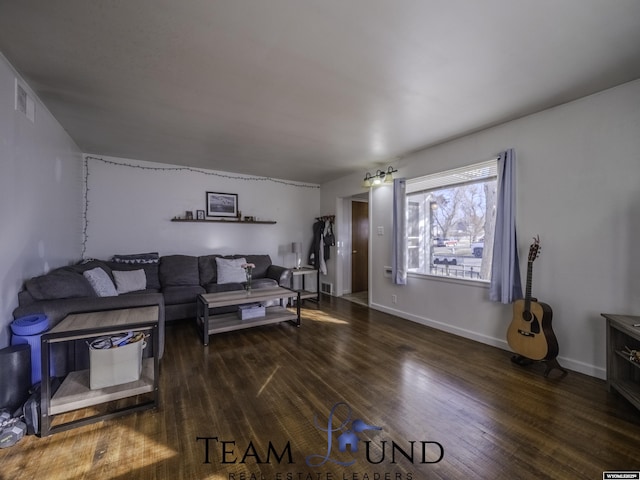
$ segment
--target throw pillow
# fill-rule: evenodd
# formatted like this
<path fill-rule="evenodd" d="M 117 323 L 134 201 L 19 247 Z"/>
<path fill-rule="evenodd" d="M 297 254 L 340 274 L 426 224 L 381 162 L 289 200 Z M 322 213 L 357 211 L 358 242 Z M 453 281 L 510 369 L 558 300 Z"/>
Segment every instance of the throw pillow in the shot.
<path fill-rule="evenodd" d="M 146 275 L 144 269 L 137 269 L 139 270 L 122 271 L 114 270 L 113 273 L 118 294 L 122 294 L 135 291 L 146 290 Z"/>
<path fill-rule="evenodd" d="M 241 283 L 246 281 L 246 274 L 245 269 L 241 266 L 247 263 L 245 258 L 231 259 L 227 259 L 216 257 L 217 275 L 217 284 L 234 283 Z"/>
<path fill-rule="evenodd" d="M 113 296 L 117 296 L 118 294 L 112 281 L 106 271 L 99 267 L 84 271 L 83 276 L 89 281 L 97 296 L 102 297 Z"/>

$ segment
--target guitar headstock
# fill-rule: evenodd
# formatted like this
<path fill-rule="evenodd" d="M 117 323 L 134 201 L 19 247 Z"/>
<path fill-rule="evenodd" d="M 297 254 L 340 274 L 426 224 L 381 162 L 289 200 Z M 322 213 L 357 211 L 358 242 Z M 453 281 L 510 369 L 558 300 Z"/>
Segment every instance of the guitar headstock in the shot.
<path fill-rule="evenodd" d="M 530 246 L 528 260 L 529 262 L 533 262 L 539 255 L 540 251 L 540 244 L 539 235 L 535 235 L 537 236 L 533 237 L 534 241 L 533 242 Z"/>

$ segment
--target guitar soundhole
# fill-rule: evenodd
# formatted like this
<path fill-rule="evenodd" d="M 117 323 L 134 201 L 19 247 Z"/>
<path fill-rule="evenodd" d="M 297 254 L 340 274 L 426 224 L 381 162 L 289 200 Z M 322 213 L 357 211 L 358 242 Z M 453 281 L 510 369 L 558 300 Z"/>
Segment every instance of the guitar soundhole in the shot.
<path fill-rule="evenodd" d="M 533 318 L 533 314 L 529 311 L 524 311 L 523 314 L 523 318 L 526 322 L 530 322 Z"/>

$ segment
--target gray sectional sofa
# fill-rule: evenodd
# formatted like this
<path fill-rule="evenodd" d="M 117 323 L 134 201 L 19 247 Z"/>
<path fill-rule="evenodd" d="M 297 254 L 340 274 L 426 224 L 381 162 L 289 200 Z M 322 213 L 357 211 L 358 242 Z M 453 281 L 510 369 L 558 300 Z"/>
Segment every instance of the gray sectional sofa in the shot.
<path fill-rule="evenodd" d="M 198 294 L 245 289 L 245 283 L 240 281 L 220 283 L 216 258 L 230 260 L 241 258 L 254 265 L 252 283 L 252 288 L 275 286 L 291 287 L 292 277 L 291 269 L 273 265 L 269 255 L 206 255 L 202 256 L 180 255 L 160 256 L 156 253 L 130 255 L 116 255 L 110 260 L 86 260 L 75 265 L 58 268 L 46 274 L 27 280 L 18 296 L 19 305 L 13 312 L 14 318 L 36 314 L 45 314 L 49 318 L 50 328 L 70 314 L 155 305 L 159 305 L 160 315 L 159 337 L 160 341 L 160 358 L 164 350 L 165 322 L 196 317 L 196 299 Z M 98 296 L 92 283 L 88 279 L 86 272 L 98 269 L 104 270 L 115 286 L 117 280 L 127 276 L 122 272 L 140 274 L 144 269 L 144 289 L 135 290 L 135 285 L 123 290 L 127 293 Z"/>

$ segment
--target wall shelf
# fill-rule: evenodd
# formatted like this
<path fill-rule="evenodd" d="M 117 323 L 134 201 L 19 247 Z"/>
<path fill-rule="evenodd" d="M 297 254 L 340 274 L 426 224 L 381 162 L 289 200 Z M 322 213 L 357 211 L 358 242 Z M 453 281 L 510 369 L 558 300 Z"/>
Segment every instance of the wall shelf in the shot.
<path fill-rule="evenodd" d="M 245 225 L 250 224 L 276 224 L 276 221 L 239 221 L 235 219 L 231 219 L 227 220 L 223 219 L 179 219 L 173 218 L 175 219 L 171 219 L 171 222 L 179 222 L 202 223 L 216 223 L 237 224 L 241 224 Z"/>

